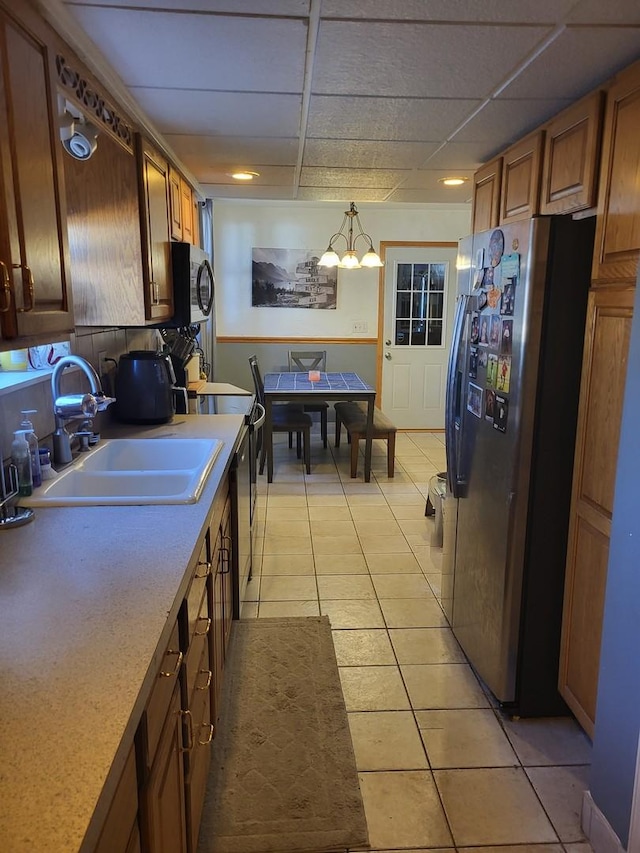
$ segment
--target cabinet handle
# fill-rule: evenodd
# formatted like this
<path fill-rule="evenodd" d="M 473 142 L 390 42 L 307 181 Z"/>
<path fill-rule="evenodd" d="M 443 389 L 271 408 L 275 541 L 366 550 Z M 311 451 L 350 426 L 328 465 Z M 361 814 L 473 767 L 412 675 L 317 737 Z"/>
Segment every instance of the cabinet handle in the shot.
<path fill-rule="evenodd" d="M 182 710 L 181 713 L 187 724 L 186 726 L 187 732 L 187 744 L 182 748 L 184 752 L 192 750 L 194 745 L 193 726 L 192 715 L 190 710 Z"/>
<path fill-rule="evenodd" d="M 176 650 L 172 650 L 168 649 L 166 655 L 176 654 L 177 656 L 175 667 L 173 671 L 165 671 L 161 670 L 159 674 L 162 677 L 168 677 L 177 676 L 178 673 L 183 660 L 183 653 Z"/>
<path fill-rule="evenodd" d="M 34 281 L 32 271 L 28 265 L 22 264 L 12 264 L 12 268 L 24 270 L 27 272 L 28 278 L 27 292 L 28 298 L 28 307 L 24 307 L 18 310 L 22 313 L 26 313 L 30 311 L 35 307 L 34 286 Z M 24 280 L 23 282 L 23 294 L 24 292 Z"/>
<path fill-rule="evenodd" d="M 7 266 L 4 262 L 0 261 L 0 267 L 2 271 L 2 307 L 0 307 L 0 313 L 5 313 L 9 311 L 11 303 L 11 282 Z"/>
<path fill-rule="evenodd" d="M 211 574 L 212 566 L 211 561 L 202 562 L 199 560 L 194 577 L 198 579 L 205 578 Z M 204 567 L 204 573 L 199 573 L 198 569 L 201 567 Z"/>
<path fill-rule="evenodd" d="M 159 286 L 156 281 L 152 280 L 150 284 L 152 291 L 152 299 L 154 304 L 159 304 Z"/>
<path fill-rule="evenodd" d="M 207 617 L 200 617 L 195 621 L 199 622 L 202 621 L 206 618 L 206 623 L 207 623 L 205 631 L 201 631 L 195 630 L 194 632 L 195 636 L 202 636 L 207 635 L 211 626 L 212 622 L 211 618 Z"/>
<path fill-rule="evenodd" d="M 231 557 L 230 559 L 232 541 L 230 536 L 223 535 L 222 539 L 226 543 L 220 550 L 223 557 L 223 561 L 226 565 L 226 568 L 223 567 L 221 570 L 221 574 L 225 574 L 229 573 L 231 566 Z"/>
<path fill-rule="evenodd" d="M 205 690 L 209 688 L 211 684 L 212 678 L 212 670 L 200 670 L 198 674 L 207 674 L 207 680 L 204 686 L 196 686 L 196 690 Z"/>
<path fill-rule="evenodd" d="M 210 744 L 213 738 L 214 732 L 214 724 L 201 723 L 201 728 L 209 729 L 208 736 L 206 740 L 198 740 L 198 744 L 202 746 Z"/>

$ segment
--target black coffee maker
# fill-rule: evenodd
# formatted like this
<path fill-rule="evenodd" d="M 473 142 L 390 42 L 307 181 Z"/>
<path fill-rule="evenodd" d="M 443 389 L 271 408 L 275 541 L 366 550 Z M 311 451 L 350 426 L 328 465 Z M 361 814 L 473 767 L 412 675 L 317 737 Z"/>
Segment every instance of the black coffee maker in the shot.
<path fill-rule="evenodd" d="M 168 422 L 176 412 L 187 412 L 187 395 L 186 386 L 178 386 L 172 362 L 168 354 L 151 350 L 136 350 L 121 356 L 115 379 L 115 395 L 114 414 L 121 422 L 137 424 L 158 424 Z"/>

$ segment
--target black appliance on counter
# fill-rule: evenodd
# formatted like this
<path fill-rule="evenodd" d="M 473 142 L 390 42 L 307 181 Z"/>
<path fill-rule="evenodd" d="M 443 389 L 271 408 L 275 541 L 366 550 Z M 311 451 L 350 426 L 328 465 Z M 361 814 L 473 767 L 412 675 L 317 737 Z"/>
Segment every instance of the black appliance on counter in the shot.
<path fill-rule="evenodd" d="M 215 285 L 210 256 L 202 249 L 189 243 L 171 242 L 171 248 L 174 314 L 170 320 L 164 320 L 151 328 L 180 328 L 206 322 L 213 312 Z"/>
<path fill-rule="evenodd" d="M 173 366 L 168 354 L 149 350 L 136 350 L 121 356 L 119 362 L 115 380 L 115 392 L 116 402 L 113 407 L 115 417 L 123 423 L 144 424 L 159 424 L 168 422 L 177 411 L 177 400 L 182 411 L 187 412 L 187 389 L 177 385 Z"/>

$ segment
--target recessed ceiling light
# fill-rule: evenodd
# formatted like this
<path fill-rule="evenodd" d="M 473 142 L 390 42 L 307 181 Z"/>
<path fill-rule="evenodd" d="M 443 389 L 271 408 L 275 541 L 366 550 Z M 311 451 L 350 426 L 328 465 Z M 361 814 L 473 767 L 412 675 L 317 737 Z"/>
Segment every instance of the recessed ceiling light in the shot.
<path fill-rule="evenodd" d="M 445 178 L 442 178 L 438 180 L 447 186 L 458 186 L 463 184 L 468 181 L 468 177 L 449 177 Z"/>
<path fill-rule="evenodd" d="M 231 174 L 231 177 L 236 180 L 243 181 L 248 181 L 253 180 L 254 177 L 258 177 L 259 173 L 252 171 L 244 171 L 238 171 Z"/>

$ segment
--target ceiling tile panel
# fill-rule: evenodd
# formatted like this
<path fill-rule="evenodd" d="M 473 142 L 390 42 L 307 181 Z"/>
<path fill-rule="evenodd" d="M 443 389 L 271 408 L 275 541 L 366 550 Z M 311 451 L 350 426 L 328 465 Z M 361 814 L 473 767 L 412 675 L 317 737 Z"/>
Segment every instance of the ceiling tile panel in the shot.
<path fill-rule="evenodd" d="M 520 0 L 513 2 L 502 0 L 484 0 L 480 3 L 476 0 L 401 0 L 358 0 L 358 3 L 346 3 L 342 0 L 322 0 L 322 16 L 342 18 L 430 21 L 477 21 L 501 23 L 548 23 L 557 21 L 571 9 L 576 0 Z"/>
<path fill-rule="evenodd" d="M 571 103 L 571 99 L 530 99 L 516 100 L 503 98 L 487 103 L 479 113 L 455 135 L 454 142 L 482 142 L 486 144 L 486 150 L 490 151 L 498 138 L 505 141 L 504 147 L 524 135 L 562 110 Z"/>
<path fill-rule="evenodd" d="M 430 190 L 427 198 L 423 189 L 410 189 L 400 188 L 392 193 L 386 200 L 390 202 L 421 203 L 468 204 L 471 200 L 471 190 L 466 186 L 454 188 L 449 188 L 442 185 L 436 185 L 438 186 Z"/>
<path fill-rule="evenodd" d="M 195 80 L 202 89 L 237 91 L 302 92 L 307 26 L 301 19 L 274 19 L 183 14 L 83 6 L 70 6 L 71 12 L 128 86 L 183 88 L 192 88 Z"/>
<path fill-rule="evenodd" d="M 433 190 L 441 188 L 441 179 L 453 176 L 452 171 L 448 170 L 432 169 L 428 169 L 413 170 L 399 188 L 406 189 L 428 189 Z M 467 179 L 468 183 L 461 185 L 464 189 L 467 196 L 471 193 L 469 188 L 472 184 L 473 175 L 475 170 L 456 169 L 455 176 Z M 444 187 L 448 190 L 452 192 L 455 187 Z"/>
<path fill-rule="evenodd" d="M 352 94 L 364 95 L 374 92 L 379 95 L 401 97 L 485 98 L 531 51 L 551 30 L 547 27 L 529 27 L 515 28 L 491 26 L 411 24 L 328 21 L 321 23 L 312 87 L 315 94 Z"/>
<path fill-rule="evenodd" d="M 132 88 L 132 94 L 162 133 L 182 133 L 233 136 L 254 136 L 257 130 L 262 137 L 297 137 L 300 123 L 301 96 L 293 94 L 270 94 L 215 92 L 210 91 L 149 88 Z"/>
<path fill-rule="evenodd" d="M 640 25 L 640 5 L 637 0 L 615 0 L 615 2 L 605 3 L 600 0 L 580 0 L 568 16 L 568 22 L 595 24 L 628 24 Z"/>
<path fill-rule="evenodd" d="M 400 141 L 439 141 L 451 133 L 481 102 L 477 100 L 418 99 L 398 98 L 312 96 L 307 127 L 307 138 L 354 139 Z"/>
<path fill-rule="evenodd" d="M 300 181 L 301 186 L 331 187 L 329 186 L 353 187 L 391 188 L 397 185 L 407 173 L 403 170 L 345 169 L 311 167 L 302 169 Z"/>
<path fill-rule="evenodd" d="M 545 98 L 552 92 L 557 97 L 572 99 L 579 98 L 640 56 L 640 27 L 617 28 L 572 27 L 563 32 L 555 42 L 500 94 L 506 98 Z M 589 62 L 575 62 L 576 56 L 589 57 Z"/>
<path fill-rule="evenodd" d="M 488 142 L 466 143 L 449 142 L 434 154 L 426 159 L 419 165 L 423 168 L 434 169 L 443 169 L 449 172 L 453 170 L 474 170 L 493 156 L 494 150 Z"/>
<path fill-rule="evenodd" d="M 241 14 L 305 16 L 309 14 L 310 0 L 178 0 L 134 0 L 108 0 L 108 5 L 113 7 L 142 8 L 154 8 L 184 12 L 199 11 L 210 13 L 230 13 Z M 67 5 L 78 6 L 105 6 L 105 0 L 82 0 L 78 2 L 73 1 Z"/>
<path fill-rule="evenodd" d="M 196 176 L 200 168 L 213 163 L 231 163 L 251 169 L 255 163 L 267 164 L 274 166 L 295 166 L 297 161 L 298 141 L 294 139 L 223 137 L 199 136 L 165 134 L 166 139 L 176 152 L 192 169 Z M 201 164 L 196 168 L 195 163 Z"/>
<path fill-rule="evenodd" d="M 272 200 L 277 199 L 290 200 L 294 198 L 292 185 L 258 187 L 252 186 L 205 184 L 200 185 L 205 196 L 212 199 L 219 198 L 260 199 Z"/>
<path fill-rule="evenodd" d="M 252 169 L 258 172 L 259 176 L 252 181 L 243 183 L 251 186 L 252 188 L 274 186 L 287 184 L 293 187 L 294 167 L 275 166 L 263 165 L 252 165 Z M 204 183 L 217 183 L 234 185 L 240 183 L 231 179 L 231 173 L 237 169 L 237 165 L 234 160 L 227 164 L 222 164 L 218 162 L 209 164 L 201 169 L 198 179 Z"/>
<path fill-rule="evenodd" d="M 335 140 L 307 139 L 304 151 L 304 166 L 321 166 L 343 168 L 368 168 L 377 169 L 398 168 L 402 169 L 417 168 L 437 147 L 437 143 L 407 142 L 388 142 L 365 140 Z"/>
<path fill-rule="evenodd" d="M 384 189 L 368 189 L 348 187 L 321 187 L 301 186 L 298 190 L 296 198 L 300 200 L 333 201 L 342 201 L 348 204 L 353 200 L 357 203 L 366 201 L 375 202 L 373 201 L 381 202 L 385 200 L 389 191 Z"/>

